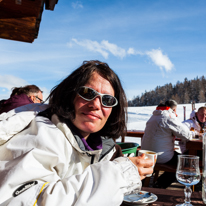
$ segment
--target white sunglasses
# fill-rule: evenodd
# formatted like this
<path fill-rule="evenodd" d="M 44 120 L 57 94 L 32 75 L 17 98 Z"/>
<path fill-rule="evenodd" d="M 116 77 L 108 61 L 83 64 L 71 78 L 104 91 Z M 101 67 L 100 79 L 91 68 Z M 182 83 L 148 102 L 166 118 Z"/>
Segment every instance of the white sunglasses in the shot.
<path fill-rule="evenodd" d="M 100 96 L 101 102 L 102 105 L 106 107 L 113 107 L 117 105 L 118 104 L 118 100 L 113 96 L 108 94 L 102 94 L 91 88 L 89 87 L 83 86 L 79 88 L 78 92 L 77 92 L 80 97 L 87 101 L 91 101 L 97 97 L 98 96 Z"/>

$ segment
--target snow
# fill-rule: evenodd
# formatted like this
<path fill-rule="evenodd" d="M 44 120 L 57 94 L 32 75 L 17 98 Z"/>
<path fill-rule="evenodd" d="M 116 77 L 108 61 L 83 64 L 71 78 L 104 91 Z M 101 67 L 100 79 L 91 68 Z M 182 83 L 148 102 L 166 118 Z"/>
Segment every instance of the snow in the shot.
<path fill-rule="evenodd" d="M 145 130 L 146 124 L 146 123 L 150 117 L 151 117 L 153 112 L 156 108 L 158 106 L 147 106 L 143 107 L 128 107 L 128 117 L 127 130 Z M 177 107 L 177 112 L 178 118 L 182 121 L 184 121 L 184 106 L 185 108 L 185 119 L 189 119 L 190 118 L 190 114 L 192 111 L 192 105 L 190 104 L 179 104 Z M 125 142 L 137 142 L 140 146 L 141 144 L 141 139 L 139 138 L 129 137 L 125 137 Z M 200 106 L 205 106 L 205 103 L 199 103 L 195 104 L 196 112 Z M 121 138 L 120 138 L 116 140 L 118 141 L 116 142 L 121 142 Z"/>

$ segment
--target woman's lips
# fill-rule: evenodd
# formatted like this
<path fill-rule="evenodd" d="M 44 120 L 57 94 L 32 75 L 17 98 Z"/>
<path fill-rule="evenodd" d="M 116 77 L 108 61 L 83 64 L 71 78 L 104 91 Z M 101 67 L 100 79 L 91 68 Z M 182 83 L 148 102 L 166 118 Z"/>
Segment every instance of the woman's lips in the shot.
<path fill-rule="evenodd" d="M 91 112 L 83 112 L 83 114 L 93 119 L 97 119 L 95 118 L 101 119 L 99 115 L 95 113 Z"/>

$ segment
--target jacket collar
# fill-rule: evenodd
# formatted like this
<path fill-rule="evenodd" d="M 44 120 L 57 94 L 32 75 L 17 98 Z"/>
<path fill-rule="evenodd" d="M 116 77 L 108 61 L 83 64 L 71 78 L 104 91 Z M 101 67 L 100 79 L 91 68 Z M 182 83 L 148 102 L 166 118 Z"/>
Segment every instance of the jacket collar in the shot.
<path fill-rule="evenodd" d="M 157 107 L 156 110 L 161 110 L 162 111 L 167 110 L 171 110 L 173 114 L 174 113 L 176 116 L 177 117 L 176 111 L 175 113 L 170 107 L 166 106 L 159 106 L 161 107 Z"/>
<path fill-rule="evenodd" d="M 67 121 L 66 123 L 67 125 L 70 129 L 78 143 L 80 147 L 83 151 L 90 151 L 102 149 L 102 141 L 101 137 L 98 133 L 92 134 L 90 134 L 88 138 L 86 139 L 88 140 L 85 140 L 77 128 L 76 128 L 71 121 Z"/>
<path fill-rule="evenodd" d="M 161 107 L 157 107 L 156 110 L 169 110 L 171 108 L 167 106 L 159 106 Z"/>
<path fill-rule="evenodd" d="M 98 159 L 99 161 L 113 149 L 115 145 L 113 139 L 101 136 L 100 135 L 102 142 L 102 149 L 90 151 L 89 150 L 87 151 L 78 134 L 73 134 L 72 131 L 69 126 L 65 123 L 60 122 L 56 114 L 54 114 L 53 116 L 52 114 L 51 120 L 57 127 L 59 129 L 62 131 L 72 146 L 73 147 L 79 152 L 81 153 L 85 153 L 85 151 L 87 155 L 98 155 L 99 157 Z"/>

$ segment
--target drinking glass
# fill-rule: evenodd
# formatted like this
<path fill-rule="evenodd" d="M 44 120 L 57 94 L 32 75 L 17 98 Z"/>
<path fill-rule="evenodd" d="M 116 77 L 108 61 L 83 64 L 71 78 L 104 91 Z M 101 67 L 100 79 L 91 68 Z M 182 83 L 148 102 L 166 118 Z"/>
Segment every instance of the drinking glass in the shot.
<path fill-rule="evenodd" d="M 177 204 L 177 206 L 192 206 L 192 204 L 190 204 L 190 199 L 192 192 L 192 191 L 190 187 L 191 185 L 195 185 L 200 181 L 201 175 L 200 177 L 199 162 L 199 158 L 198 156 L 188 155 L 178 155 L 178 163 L 176 173 L 176 177 L 179 183 L 185 185 L 184 194 L 185 192 L 185 203 L 181 204 Z"/>

